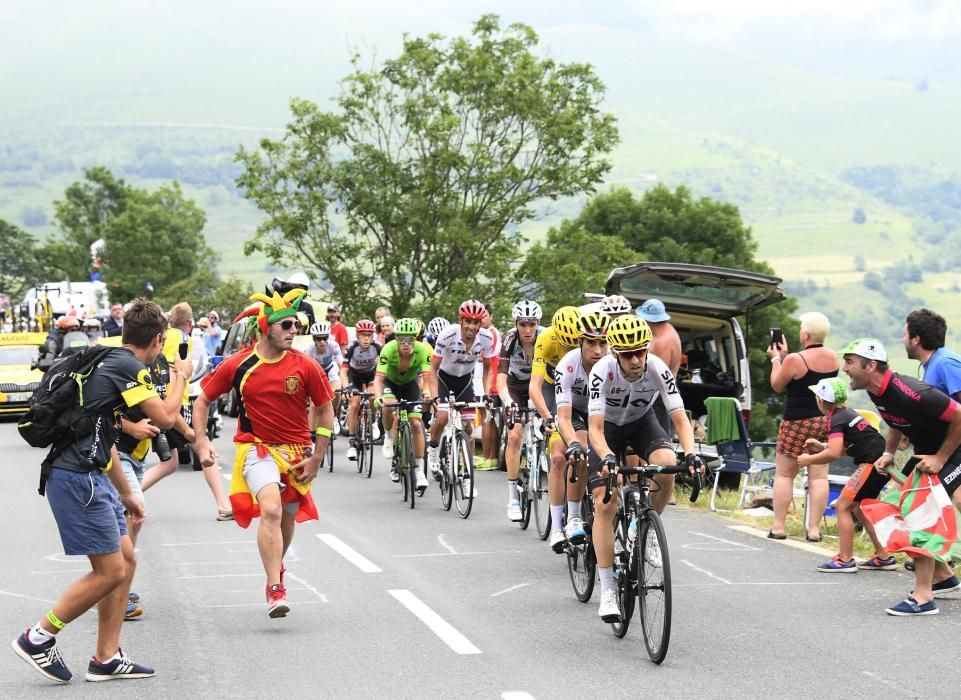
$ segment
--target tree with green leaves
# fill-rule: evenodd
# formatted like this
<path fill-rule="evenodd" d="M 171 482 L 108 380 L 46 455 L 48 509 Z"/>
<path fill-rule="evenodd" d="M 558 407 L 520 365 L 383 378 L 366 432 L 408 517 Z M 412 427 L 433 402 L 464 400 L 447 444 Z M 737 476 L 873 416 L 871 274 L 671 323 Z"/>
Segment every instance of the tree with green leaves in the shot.
<path fill-rule="evenodd" d="M 27 289 L 42 281 L 43 269 L 36 242 L 32 236 L 18 227 L 0 219 L 0 292 L 8 296 L 12 304 L 19 303 Z"/>
<path fill-rule="evenodd" d="M 212 267 L 203 264 L 192 276 L 160 288 L 153 299 L 164 308 L 169 308 L 179 302 L 187 300 L 193 308 L 195 315 L 212 310 L 217 311 L 220 316 L 228 322 L 251 303 L 249 298 L 255 291 L 252 284 L 232 275 L 220 280 Z"/>
<path fill-rule="evenodd" d="M 520 23 L 502 27 L 497 15 L 485 15 L 475 23 L 470 37 L 447 39 L 434 33 L 422 38 L 406 37 L 400 55 L 371 70 L 361 68 L 361 55 L 353 56 L 353 72 L 344 79 L 336 113 L 324 112 L 306 100 L 294 100 L 285 139 L 262 141 L 258 150 L 240 149 L 237 159 L 245 168 L 237 183 L 266 216 L 245 251 L 262 250 L 273 262 L 287 266 L 305 264 L 317 270 L 323 286 L 346 305 L 371 306 L 384 300 L 396 314 L 449 312 L 466 296 L 501 297 L 513 287 L 511 265 L 520 250 L 516 226 L 531 218 L 533 203 L 592 191 L 611 167 L 606 157 L 618 140 L 614 117 L 599 110 L 605 89 L 589 64 L 561 64 L 534 54 L 539 39 L 533 29 Z"/>
<path fill-rule="evenodd" d="M 673 190 L 660 184 L 637 199 L 628 189 L 616 188 L 593 197 L 575 220 L 563 222 L 559 228 L 549 233 L 547 246 L 533 246 L 522 268 L 524 279 L 542 288 L 549 303 L 572 303 L 582 291 L 601 292 L 611 269 L 645 261 L 683 262 L 742 269 L 771 275 L 775 273 L 768 264 L 755 258 L 757 246 L 749 227 L 745 226 L 737 206 L 705 197 L 695 198 L 688 188 L 681 186 Z M 791 315 L 798 310 L 796 299 L 789 299 L 752 313 L 749 319 L 739 319 L 745 338 L 751 372 L 752 400 L 751 433 L 758 438 L 769 437 L 777 433 L 776 415 L 782 410 L 783 399 L 772 391 L 769 381 L 770 365 L 765 353 L 769 340 L 769 327 L 781 327 L 789 340 L 798 338 L 799 322 Z M 558 266 L 569 260 L 577 261 L 580 271 Z M 582 286 L 563 288 L 568 279 Z"/>

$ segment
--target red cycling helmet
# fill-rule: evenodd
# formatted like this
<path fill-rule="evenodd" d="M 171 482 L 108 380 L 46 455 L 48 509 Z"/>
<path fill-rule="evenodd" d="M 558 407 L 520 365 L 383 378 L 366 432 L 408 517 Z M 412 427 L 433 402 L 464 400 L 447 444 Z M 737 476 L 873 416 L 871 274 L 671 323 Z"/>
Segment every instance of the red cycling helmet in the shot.
<path fill-rule="evenodd" d="M 355 324 L 355 332 L 360 333 L 375 333 L 376 329 L 375 325 L 373 321 L 367 319 L 363 319 Z"/>
<path fill-rule="evenodd" d="M 463 302 L 459 308 L 459 317 L 465 319 L 474 319 L 479 320 L 483 318 L 486 312 L 486 309 L 483 303 L 477 300 L 472 299 Z"/>

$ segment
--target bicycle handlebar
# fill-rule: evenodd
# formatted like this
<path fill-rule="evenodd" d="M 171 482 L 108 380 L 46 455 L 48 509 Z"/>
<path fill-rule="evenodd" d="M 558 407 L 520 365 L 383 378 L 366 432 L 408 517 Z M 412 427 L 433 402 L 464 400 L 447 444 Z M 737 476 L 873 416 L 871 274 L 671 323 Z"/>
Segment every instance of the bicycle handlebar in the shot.
<path fill-rule="evenodd" d="M 638 467 L 616 466 L 610 472 L 606 480 L 603 503 L 607 504 L 610 500 L 616 484 L 616 478 L 619 474 L 627 476 L 640 475 L 646 478 L 659 474 L 668 474 L 689 473 L 690 469 L 686 464 L 665 466 L 661 465 L 650 465 Z M 703 486 L 703 477 L 700 471 L 695 470 L 692 491 L 689 499 L 692 503 L 696 501 Z"/>

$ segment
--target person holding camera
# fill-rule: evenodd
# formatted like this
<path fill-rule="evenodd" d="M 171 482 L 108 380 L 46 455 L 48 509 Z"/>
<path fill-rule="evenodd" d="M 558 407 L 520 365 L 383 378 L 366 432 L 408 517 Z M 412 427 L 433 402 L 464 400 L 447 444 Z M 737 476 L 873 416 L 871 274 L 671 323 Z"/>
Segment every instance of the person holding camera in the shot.
<path fill-rule="evenodd" d="M 838 376 L 839 365 L 837 355 L 823 344 L 831 328 L 828 318 L 820 312 L 811 312 L 800 315 L 801 324 L 799 338 L 802 350 L 789 354 L 787 342 L 780 329 L 771 329 L 771 341 L 766 353 L 771 359 L 770 385 L 774 391 L 786 394 L 785 405 L 776 445 L 775 475 L 773 491 L 774 521 L 767 537 L 774 539 L 785 539 L 784 524 L 793 496 L 793 485 L 799 469 L 797 459 L 805 450 L 805 444 L 810 438 L 824 443 L 827 439 L 828 421 L 818 407 L 816 397 L 808 388 L 822 380 Z M 808 541 L 820 541 L 820 523 L 827 505 L 829 491 L 828 476 L 829 464 L 810 464 L 808 468 L 809 507 L 806 528 Z"/>

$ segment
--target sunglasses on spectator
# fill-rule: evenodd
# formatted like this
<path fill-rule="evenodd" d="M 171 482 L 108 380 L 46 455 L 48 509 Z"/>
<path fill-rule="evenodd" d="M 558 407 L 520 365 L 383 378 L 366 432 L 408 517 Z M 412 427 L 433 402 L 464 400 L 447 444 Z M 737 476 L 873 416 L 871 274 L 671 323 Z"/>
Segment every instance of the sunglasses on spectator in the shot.
<path fill-rule="evenodd" d="M 413 344 L 416 338 L 412 336 L 398 336 L 397 338 L 398 344 Z"/>
<path fill-rule="evenodd" d="M 299 320 L 292 319 L 288 319 L 281 322 L 280 325 L 283 330 L 287 331 L 294 327 L 298 331 L 303 327 Z"/>
<path fill-rule="evenodd" d="M 643 348 L 643 349 L 627 351 L 615 351 L 617 355 L 626 359 L 632 359 L 636 357 L 642 358 L 648 354 L 648 348 Z"/>
<path fill-rule="evenodd" d="M 329 337 L 328 335 L 316 335 L 312 336 L 314 341 L 327 341 Z"/>

